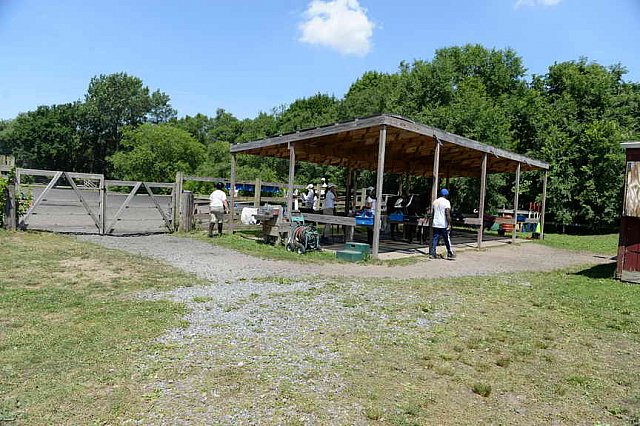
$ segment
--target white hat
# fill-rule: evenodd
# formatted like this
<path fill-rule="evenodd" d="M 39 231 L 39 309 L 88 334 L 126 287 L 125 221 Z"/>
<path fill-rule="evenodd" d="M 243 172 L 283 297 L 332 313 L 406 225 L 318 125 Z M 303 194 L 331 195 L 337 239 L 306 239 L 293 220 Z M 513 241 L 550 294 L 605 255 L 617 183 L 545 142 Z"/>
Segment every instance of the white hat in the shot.
<path fill-rule="evenodd" d="M 329 183 L 327 187 L 330 188 L 335 187 L 337 186 L 333 183 Z"/>
<path fill-rule="evenodd" d="M 312 184 L 308 184 L 306 188 L 309 189 L 313 189 L 314 187 L 314 185 Z"/>

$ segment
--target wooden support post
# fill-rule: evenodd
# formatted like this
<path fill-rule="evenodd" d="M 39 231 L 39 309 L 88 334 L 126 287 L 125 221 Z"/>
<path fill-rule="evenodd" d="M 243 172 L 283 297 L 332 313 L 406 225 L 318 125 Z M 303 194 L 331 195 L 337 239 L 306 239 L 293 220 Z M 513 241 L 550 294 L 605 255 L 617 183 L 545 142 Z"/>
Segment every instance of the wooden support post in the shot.
<path fill-rule="evenodd" d="M 294 177 L 295 175 L 295 144 L 289 144 L 289 171 L 287 191 L 287 216 L 290 222 L 291 221 L 293 206 Z"/>
<path fill-rule="evenodd" d="M 516 169 L 515 184 L 514 205 L 513 226 L 512 239 L 512 243 L 515 243 L 517 234 L 517 212 L 518 208 L 519 190 L 520 177 L 521 165 L 519 162 Z"/>
<path fill-rule="evenodd" d="M 99 198 L 100 196 L 99 207 L 100 235 L 105 235 L 107 223 L 106 216 L 107 206 L 106 208 L 107 198 L 107 185 L 106 187 L 104 176 L 103 176 L 99 184 L 100 185 L 99 190 Z"/>
<path fill-rule="evenodd" d="M 384 172 L 385 154 L 387 130 L 386 125 L 382 125 L 380 129 L 379 137 L 377 165 L 376 198 L 377 198 L 376 203 L 374 217 L 373 240 L 372 257 L 376 259 L 378 258 L 381 221 L 381 207 L 382 195 Z"/>
<path fill-rule="evenodd" d="M 181 198 L 180 211 L 179 230 L 183 232 L 189 232 L 193 230 L 194 222 L 194 197 L 192 191 L 184 191 Z"/>
<path fill-rule="evenodd" d="M 229 228 L 231 234 L 235 233 L 234 232 L 235 224 L 235 197 L 236 175 L 236 154 L 232 152 L 231 157 L 230 184 L 230 198 L 229 196 L 230 202 L 229 209 L 230 213 Z"/>
<path fill-rule="evenodd" d="M 541 239 L 545 239 L 544 238 L 545 213 L 546 205 L 547 185 L 548 171 L 549 170 L 545 170 L 543 177 L 543 185 L 542 202 L 540 216 L 539 218 L 541 231 L 540 236 Z"/>
<path fill-rule="evenodd" d="M 173 220 L 173 227 L 176 232 L 179 228 L 179 224 L 181 215 L 182 193 L 183 192 L 184 176 L 183 172 L 176 172 L 176 177 L 175 184 L 172 196 Z"/>
<path fill-rule="evenodd" d="M 6 194 L 6 201 L 4 214 L 5 218 L 5 227 L 7 230 L 14 231 L 17 229 L 17 209 L 16 186 L 14 183 L 10 182 L 8 186 L 5 188 Z"/>
<path fill-rule="evenodd" d="M 345 215 L 348 216 L 349 214 L 351 204 L 352 192 L 352 179 L 353 175 L 352 171 L 349 167 L 347 170 L 346 182 L 346 186 L 345 191 L 346 191 L 345 198 Z"/>
<path fill-rule="evenodd" d="M 482 160 L 481 170 L 480 185 L 480 194 L 478 210 L 479 218 L 479 224 L 477 240 L 477 248 L 481 250 L 483 238 L 484 224 L 484 213 L 486 190 L 486 181 L 487 167 L 488 155 L 485 153 Z"/>
<path fill-rule="evenodd" d="M 257 178 L 255 183 L 254 192 L 254 208 L 256 208 L 260 207 L 261 193 L 261 186 L 262 186 L 260 178 Z"/>
<path fill-rule="evenodd" d="M 438 195 L 439 179 L 439 172 L 440 156 L 441 144 L 440 140 L 434 135 L 433 139 L 436 142 L 434 155 L 433 174 L 432 190 L 431 199 L 431 203 L 429 207 L 431 212 L 431 217 L 429 229 L 429 239 L 428 244 L 430 245 L 433 238 L 433 202 L 437 199 Z"/>

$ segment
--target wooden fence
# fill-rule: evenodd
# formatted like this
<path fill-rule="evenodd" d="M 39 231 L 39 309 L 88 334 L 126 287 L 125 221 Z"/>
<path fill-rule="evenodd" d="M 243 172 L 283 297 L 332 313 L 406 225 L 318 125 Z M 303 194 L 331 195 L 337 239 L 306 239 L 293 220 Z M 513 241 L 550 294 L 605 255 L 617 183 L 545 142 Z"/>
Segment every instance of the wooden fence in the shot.
<path fill-rule="evenodd" d="M 62 232 L 97 233 L 101 235 L 119 233 L 130 234 L 156 232 L 163 230 L 173 232 L 177 223 L 175 183 L 166 183 L 114 180 L 106 180 L 102 174 L 96 174 L 21 168 L 15 168 L 15 180 L 8 205 L 15 205 L 18 197 L 27 192 L 34 196 L 26 213 L 19 218 L 15 217 L 15 211 L 11 211 L 7 225 L 15 229 L 15 222 L 22 228 L 41 229 Z M 4 171 L 8 168 L 4 166 L 0 169 Z"/>

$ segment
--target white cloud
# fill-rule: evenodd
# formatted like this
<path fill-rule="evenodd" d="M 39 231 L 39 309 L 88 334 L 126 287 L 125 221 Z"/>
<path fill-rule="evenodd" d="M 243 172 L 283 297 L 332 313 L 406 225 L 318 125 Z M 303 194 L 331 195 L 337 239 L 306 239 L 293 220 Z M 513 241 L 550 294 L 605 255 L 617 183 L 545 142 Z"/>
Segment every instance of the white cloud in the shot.
<path fill-rule="evenodd" d="M 532 7 L 537 6 L 554 6 L 560 3 L 563 0 L 517 0 L 514 7 L 518 9 L 522 7 L 528 6 Z"/>
<path fill-rule="evenodd" d="M 330 47 L 345 55 L 365 56 L 371 49 L 371 39 L 375 25 L 366 15 L 366 9 L 362 8 L 357 0 L 312 0 L 305 13 L 305 20 L 298 25 L 301 32 L 299 41 L 315 45 Z"/>

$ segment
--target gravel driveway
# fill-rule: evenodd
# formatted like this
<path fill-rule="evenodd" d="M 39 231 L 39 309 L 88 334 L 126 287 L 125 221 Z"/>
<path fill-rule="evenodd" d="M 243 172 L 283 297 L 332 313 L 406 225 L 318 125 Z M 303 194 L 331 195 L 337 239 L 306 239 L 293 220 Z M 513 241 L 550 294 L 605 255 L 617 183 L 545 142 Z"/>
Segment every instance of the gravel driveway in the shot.
<path fill-rule="evenodd" d="M 401 342 L 407 339 L 427 339 L 434 325 L 445 321 L 451 314 L 453 306 L 464 302 L 445 286 L 439 286 L 426 300 L 406 287 L 401 291 L 388 291 L 389 286 L 366 278 L 432 278 L 520 271 L 547 270 L 578 264 L 610 263 L 608 258 L 581 253 L 571 253 L 532 243 L 496 248 L 483 252 L 460 252 L 456 261 L 426 260 L 407 266 L 356 265 L 344 264 L 311 265 L 259 259 L 196 240 L 165 235 L 130 237 L 105 237 L 84 235 L 77 238 L 166 262 L 209 281 L 209 285 L 178 288 L 168 292 L 145 293 L 141 297 L 154 300 L 167 299 L 186 304 L 188 312 L 184 318 L 184 327 L 169 331 L 158 340 L 165 350 L 148 352 L 136 363 L 141 372 L 149 371 L 145 387 L 149 408 L 132 419 L 122 419 L 122 424 L 167 425 L 212 424 L 236 425 L 275 424 L 317 425 L 370 424 L 360 399 L 354 397 L 353 367 L 349 361 L 362 350 L 359 341 Z M 416 306 L 433 307 L 419 310 Z"/>
<path fill-rule="evenodd" d="M 457 261 L 453 262 L 442 260 L 424 260 L 410 265 L 389 267 L 381 265 L 333 264 L 322 265 L 260 259 L 193 239 L 164 235 L 120 237 L 89 235 L 78 236 L 80 239 L 97 243 L 110 248 L 118 249 L 164 261 L 174 266 L 208 280 L 217 282 L 274 275 L 290 277 L 310 276 L 339 277 L 345 276 L 402 279 L 451 277 L 525 271 L 547 271 L 579 264 L 596 264 L 612 262 L 609 257 L 587 253 L 578 253 L 555 249 L 533 243 L 525 243 L 495 247 L 483 252 L 471 251 L 459 252 Z"/>

